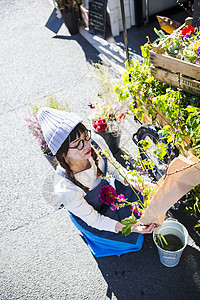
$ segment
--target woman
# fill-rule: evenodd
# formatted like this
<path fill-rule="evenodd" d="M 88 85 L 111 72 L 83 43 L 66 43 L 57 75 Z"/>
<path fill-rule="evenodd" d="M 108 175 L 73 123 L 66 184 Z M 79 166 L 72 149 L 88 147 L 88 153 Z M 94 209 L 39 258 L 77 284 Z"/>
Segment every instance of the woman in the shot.
<path fill-rule="evenodd" d="M 123 218 L 130 216 L 130 208 L 126 207 L 122 208 L 118 211 L 113 211 L 99 200 L 99 193 L 102 187 L 108 185 L 108 182 L 100 177 L 107 172 L 115 177 L 117 194 L 123 193 L 127 197 L 136 197 L 129 186 L 125 186 L 123 178 L 119 175 L 117 170 L 105 159 L 101 158 L 96 152 L 97 143 L 102 145 L 102 141 L 93 142 L 94 146 L 92 145 L 91 140 L 90 133 L 82 123 L 79 117 L 70 113 L 49 108 L 42 108 L 38 114 L 38 119 L 40 124 L 46 141 L 51 151 L 56 157 L 58 164 L 55 179 L 55 191 L 59 196 L 62 202 L 70 213 L 72 219 L 78 228 L 84 233 L 90 232 L 93 235 L 112 241 L 117 241 L 123 243 L 123 251 L 119 254 L 138 250 L 142 247 L 143 236 L 139 234 L 152 233 L 154 225 L 146 226 L 142 226 L 139 222 L 135 224 L 133 233 L 126 237 L 121 233 L 123 226 L 120 222 Z M 117 244 L 114 242 L 113 250 L 117 253 Z"/>

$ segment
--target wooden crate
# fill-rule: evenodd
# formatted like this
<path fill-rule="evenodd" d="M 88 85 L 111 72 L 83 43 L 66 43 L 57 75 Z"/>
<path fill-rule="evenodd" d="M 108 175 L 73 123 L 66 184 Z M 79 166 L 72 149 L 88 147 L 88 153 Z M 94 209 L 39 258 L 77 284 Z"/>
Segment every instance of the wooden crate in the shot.
<path fill-rule="evenodd" d="M 200 95 L 200 65 L 196 65 L 189 62 L 183 61 L 180 60 L 171 56 L 164 55 L 164 50 L 161 42 L 158 46 L 154 45 L 151 51 L 150 51 L 151 73 L 158 81 L 164 82 L 174 87 L 178 87 L 178 75 L 180 72 L 180 86 L 183 90 L 195 95 Z M 177 29 L 177 31 L 181 30 L 185 25 L 191 26 L 192 18 L 188 18 L 185 22 L 181 27 Z M 170 36 L 166 38 L 169 39 Z"/>

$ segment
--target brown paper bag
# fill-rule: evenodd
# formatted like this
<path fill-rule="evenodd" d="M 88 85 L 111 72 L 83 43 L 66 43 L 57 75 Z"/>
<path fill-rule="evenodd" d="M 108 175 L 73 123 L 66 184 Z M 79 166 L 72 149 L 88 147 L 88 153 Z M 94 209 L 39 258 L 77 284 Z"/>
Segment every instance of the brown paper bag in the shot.
<path fill-rule="evenodd" d="M 158 182 L 158 186 L 151 200 L 149 205 L 141 217 L 140 220 L 141 223 L 147 225 L 151 223 L 155 223 L 158 226 L 162 225 L 166 215 L 166 213 L 171 206 L 175 203 L 183 196 L 193 188 L 199 184 L 200 184 L 200 161 L 197 157 L 193 156 L 187 158 L 181 155 L 173 160 L 170 164 L 168 169 L 166 178 L 164 180 L 163 178 Z"/>

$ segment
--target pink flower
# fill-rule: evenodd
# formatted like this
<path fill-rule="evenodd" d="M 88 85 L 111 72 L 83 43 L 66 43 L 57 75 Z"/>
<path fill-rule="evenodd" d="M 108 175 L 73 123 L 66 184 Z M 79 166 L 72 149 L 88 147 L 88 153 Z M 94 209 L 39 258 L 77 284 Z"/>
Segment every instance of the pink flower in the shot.
<path fill-rule="evenodd" d="M 131 205 L 130 211 L 133 211 L 134 207 L 135 206 Z"/>
<path fill-rule="evenodd" d="M 136 207 L 133 211 L 135 212 L 133 213 L 137 213 L 138 211 Z"/>
<path fill-rule="evenodd" d="M 119 207 L 117 205 L 111 204 L 113 205 L 109 208 L 114 211 L 115 210 L 119 210 Z"/>
<path fill-rule="evenodd" d="M 96 107 L 94 106 L 93 105 L 91 102 L 89 102 L 88 106 L 93 109 Z"/>
<path fill-rule="evenodd" d="M 113 204 L 114 204 L 115 201 L 117 196 L 116 190 L 111 186 L 106 186 L 102 187 L 102 188 L 99 193 L 99 197 L 102 202 L 108 205 Z"/>
<path fill-rule="evenodd" d="M 125 200 L 125 196 L 123 194 L 119 194 L 121 195 L 118 195 L 118 199 L 117 200 L 118 202 L 122 202 L 122 200 Z"/>
<path fill-rule="evenodd" d="M 139 211 L 138 216 L 142 216 L 142 214 L 144 213 L 140 212 Z"/>

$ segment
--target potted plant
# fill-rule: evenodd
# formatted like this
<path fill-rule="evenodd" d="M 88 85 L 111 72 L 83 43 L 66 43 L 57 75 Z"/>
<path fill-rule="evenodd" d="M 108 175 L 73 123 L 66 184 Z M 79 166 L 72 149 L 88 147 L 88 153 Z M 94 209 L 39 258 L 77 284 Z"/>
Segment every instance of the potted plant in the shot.
<path fill-rule="evenodd" d="M 61 12 L 64 22 L 69 31 L 71 35 L 79 33 L 78 15 L 79 5 L 83 4 L 81 0 L 55 0 L 55 1 L 57 4 L 58 8 Z"/>
<path fill-rule="evenodd" d="M 120 141 L 121 135 L 121 128 L 126 116 L 126 106 L 121 103 L 119 103 L 116 99 L 112 99 L 112 101 L 103 98 L 102 94 L 98 94 L 98 100 L 93 104 L 89 102 L 89 106 L 92 110 L 92 113 L 90 117 L 93 129 L 96 133 L 101 135 L 105 140 L 113 154 L 117 152 L 119 148 Z"/>
<path fill-rule="evenodd" d="M 37 114 L 40 108 L 44 107 L 45 106 L 56 109 L 70 111 L 69 105 L 68 105 L 67 101 L 59 101 L 52 95 L 53 96 L 45 97 L 43 98 L 38 101 L 31 104 L 29 109 L 28 110 L 28 116 L 25 118 L 26 124 L 28 128 L 30 133 L 35 137 L 38 142 L 41 149 L 44 155 L 48 160 L 55 169 L 56 167 L 55 156 L 52 154 L 45 140 L 42 132 L 41 127 L 37 118 Z"/>
<path fill-rule="evenodd" d="M 109 147 L 112 153 L 115 154 L 119 149 L 121 134 L 122 126 L 124 122 L 126 116 L 127 110 L 127 101 L 124 100 L 123 102 L 118 101 L 114 88 L 117 82 L 110 74 L 107 66 L 96 63 L 97 64 L 93 64 L 94 68 L 93 76 L 98 79 L 100 84 L 99 88 L 99 92 L 96 99 L 91 104 L 91 102 L 87 105 L 93 110 L 89 118 L 93 129 L 96 133 L 101 135 L 105 140 Z"/>

